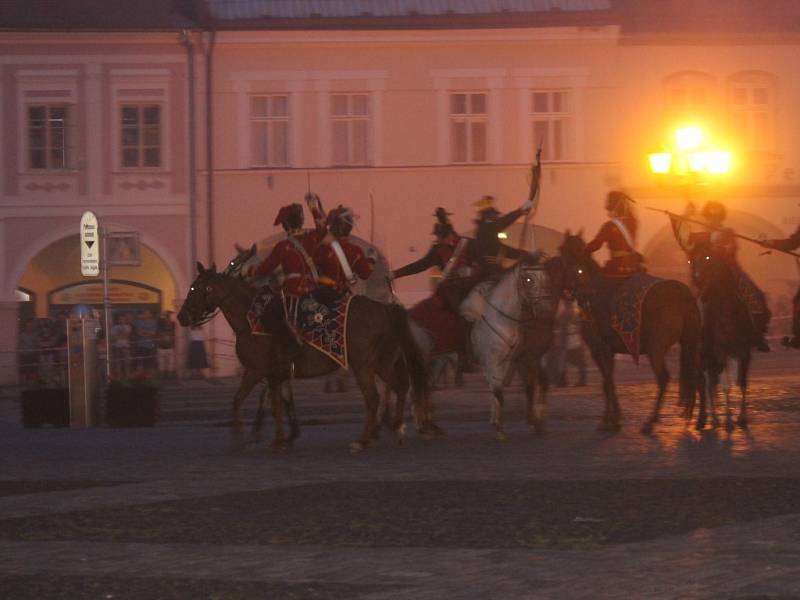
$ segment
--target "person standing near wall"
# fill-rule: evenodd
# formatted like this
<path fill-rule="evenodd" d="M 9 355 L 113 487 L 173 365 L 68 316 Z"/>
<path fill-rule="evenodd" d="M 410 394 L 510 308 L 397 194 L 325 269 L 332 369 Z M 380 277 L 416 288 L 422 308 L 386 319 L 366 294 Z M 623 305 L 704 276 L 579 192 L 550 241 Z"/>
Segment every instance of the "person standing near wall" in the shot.
<path fill-rule="evenodd" d="M 189 336 L 190 340 L 187 358 L 187 368 L 192 378 L 205 378 L 204 372 L 209 366 L 205 345 L 206 336 L 202 326 L 196 325 L 190 328 Z"/>
<path fill-rule="evenodd" d="M 172 318 L 172 311 L 164 311 L 159 319 L 157 329 L 157 349 L 159 374 L 161 378 L 165 379 L 169 378 L 176 379 L 175 356 L 175 339 L 176 325 Z"/>

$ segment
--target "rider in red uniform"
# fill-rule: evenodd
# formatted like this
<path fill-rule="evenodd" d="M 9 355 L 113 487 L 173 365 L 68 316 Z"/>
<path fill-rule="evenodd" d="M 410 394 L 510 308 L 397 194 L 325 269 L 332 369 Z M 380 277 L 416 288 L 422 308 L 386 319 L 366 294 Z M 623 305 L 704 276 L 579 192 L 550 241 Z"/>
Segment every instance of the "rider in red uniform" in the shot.
<path fill-rule="evenodd" d="M 316 292 L 323 302 L 347 294 L 359 278 L 363 280 L 368 278 L 374 270 L 375 257 L 365 253 L 358 245 L 348 239 L 353 225 L 354 216 L 351 209 L 340 206 L 328 214 L 327 225 L 334 239 L 329 242 L 319 245 L 313 256 L 315 262 L 319 270 L 319 281 L 320 287 Z M 341 256 L 337 251 L 337 246 L 341 251 Z M 345 268 L 344 261 L 348 264 Z"/>
<path fill-rule="evenodd" d="M 264 309 L 262 321 L 266 332 L 278 335 L 288 355 L 292 356 L 298 353 L 303 344 L 287 321 L 295 319 L 299 299 L 316 287 L 318 276 L 311 257 L 327 233 L 324 213 L 319 199 L 316 195 L 308 194 L 305 199 L 315 219 L 315 228 L 311 230 L 303 230 L 303 207 L 296 203 L 282 207 L 275 218 L 274 225 L 281 224 L 286 233 L 286 239 L 278 242 L 267 257 L 258 265 L 249 271 L 248 276 L 255 277 L 271 274 L 280 267 L 283 273 L 281 296 L 274 296 Z"/>
<path fill-rule="evenodd" d="M 590 254 L 600 249 L 604 243 L 608 245 L 611 256 L 603 268 L 603 273 L 606 277 L 615 278 L 626 278 L 642 271 L 642 257 L 635 249 L 636 234 L 638 227 L 638 222 L 632 210 L 631 203 L 631 198 L 621 191 L 610 191 L 607 196 L 605 207 L 611 219 L 605 222 L 594 239 L 587 243 L 585 253 Z"/>
<path fill-rule="evenodd" d="M 752 288 L 755 296 L 750 302 L 746 302 L 755 330 L 754 345 L 759 351 L 766 352 L 771 350 L 765 337 L 771 314 L 768 308 L 764 294 L 744 272 L 738 262 L 737 256 L 738 246 L 735 235 L 732 229 L 723 225 L 727 212 L 725 207 L 721 202 L 709 201 L 704 206 L 701 212 L 709 230 L 693 233 L 690 237 L 690 242 L 694 244 L 707 244 L 712 255 L 727 264 L 736 275 L 745 279 Z"/>

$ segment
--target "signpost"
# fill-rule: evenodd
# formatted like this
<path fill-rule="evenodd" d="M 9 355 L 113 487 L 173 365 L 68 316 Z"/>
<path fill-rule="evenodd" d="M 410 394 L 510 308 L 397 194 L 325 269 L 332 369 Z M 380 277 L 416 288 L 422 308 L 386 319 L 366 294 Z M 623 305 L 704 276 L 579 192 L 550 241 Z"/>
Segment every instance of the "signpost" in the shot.
<path fill-rule="evenodd" d="M 81 269 L 81 275 L 92 277 L 99 276 L 100 272 L 100 235 L 97 217 L 90 211 L 86 211 L 82 216 L 80 224 Z"/>
<path fill-rule="evenodd" d="M 83 276 L 95 277 L 100 275 L 100 252 L 101 238 L 104 237 L 97 218 L 93 212 L 87 210 L 82 216 L 80 224 L 81 272 Z M 106 240 L 102 239 L 103 253 L 103 292 L 105 341 L 106 349 L 106 374 L 107 380 L 111 379 L 111 370 L 110 335 L 111 329 L 108 285 L 109 269 Z"/>

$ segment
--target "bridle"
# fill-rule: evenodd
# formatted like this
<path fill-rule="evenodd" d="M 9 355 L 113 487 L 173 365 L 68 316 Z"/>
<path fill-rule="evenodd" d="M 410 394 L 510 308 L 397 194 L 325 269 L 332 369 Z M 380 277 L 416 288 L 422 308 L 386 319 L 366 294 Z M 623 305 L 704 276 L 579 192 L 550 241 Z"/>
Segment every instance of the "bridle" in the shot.
<path fill-rule="evenodd" d="M 235 291 L 235 285 L 232 284 L 227 292 L 220 301 L 216 303 L 216 307 L 212 309 L 204 308 L 200 315 L 197 319 L 193 319 L 190 323 L 190 326 L 200 326 L 209 322 L 220 312 L 221 308 Z M 224 276 L 232 279 L 233 276 L 226 272 L 217 274 L 216 272 L 213 276 L 217 277 Z"/>

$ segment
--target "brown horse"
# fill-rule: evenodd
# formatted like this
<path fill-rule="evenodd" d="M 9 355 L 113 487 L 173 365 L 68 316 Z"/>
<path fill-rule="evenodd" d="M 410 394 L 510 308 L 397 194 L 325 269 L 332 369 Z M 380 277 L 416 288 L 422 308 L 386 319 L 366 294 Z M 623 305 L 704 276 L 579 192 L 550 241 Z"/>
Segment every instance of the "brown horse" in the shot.
<path fill-rule="evenodd" d="M 197 263 L 198 276 L 192 284 L 178 316 L 181 326 L 187 326 L 205 322 L 220 310 L 236 335 L 236 354 L 245 370 L 233 404 L 233 425 L 240 424 L 239 411 L 242 401 L 259 381 L 266 379 L 270 391 L 272 411 L 275 422 L 275 438 L 270 446 L 277 448 L 282 447 L 288 442 L 283 432 L 281 391 L 288 387 L 291 377 L 314 377 L 334 372 L 340 365 L 307 343 L 292 364 L 286 363 L 273 335 L 252 335 L 247 315 L 257 291 L 244 281 L 226 272 L 218 273 L 214 267 L 207 269 Z M 350 445 L 353 451 L 362 450 L 371 442 L 376 425 L 376 412 L 379 400 L 375 379 L 377 374 L 398 396 L 398 406 L 403 404 L 410 388 L 413 393 L 414 406 L 418 414 L 428 414 L 424 406 L 428 393 L 427 373 L 420 353 L 411 335 L 405 310 L 400 305 L 379 303 L 362 296 L 356 296 L 351 300 L 347 324 L 347 358 L 366 403 L 366 415 L 361 437 Z M 404 437 L 405 429 L 401 418 L 394 421 L 393 428 L 401 441 Z M 423 420 L 423 429 L 431 424 Z"/>
<path fill-rule="evenodd" d="M 696 395 L 700 394 L 700 411 L 696 428 L 701 429 L 705 422 L 705 391 L 702 383 L 701 350 L 702 332 L 701 317 L 693 295 L 685 284 L 671 279 L 658 284 L 658 293 L 647 293 L 642 305 L 640 348 L 648 357 L 658 385 L 657 399 L 652 414 L 642 427 L 642 433 L 650 433 L 658 419 L 665 391 L 670 378 L 665 362 L 666 353 L 675 343 L 680 343 L 680 396 L 686 418 L 690 419 Z M 628 354 L 628 349 L 619 336 L 608 325 L 609 313 L 602 310 L 603 302 L 607 307 L 611 301 L 607 291 L 605 297 L 601 271 L 596 262 L 585 253 L 585 243 L 580 233 L 571 236 L 568 230 L 560 248 L 566 276 L 565 284 L 569 292 L 575 296 L 588 319 L 582 325 L 583 336 L 602 375 L 605 409 L 599 429 L 615 431 L 620 428 L 621 412 L 613 377 L 615 354 Z"/>
<path fill-rule="evenodd" d="M 714 256 L 706 244 L 698 244 L 692 251 L 690 257 L 692 277 L 699 291 L 699 295 L 703 308 L 703 361 L 706 372 L 707 392 L 713 426 L 718 426 L 716 402 L 721 372 L 727 372 L 728 361 L 735 361 L 737 382 L 741 392 L 741 404 L 737 423 L 742 429 L 747 429 L 747 379 L 752 356 L 753 340 L 758 339 L 753 321 L 747 307 L 737 293 L 737 283 L 734 274 L 729 266 Z M 730 384 L 725 386 L 726 430 L 731 431 L 734 426 L 730 402 Z"/>

